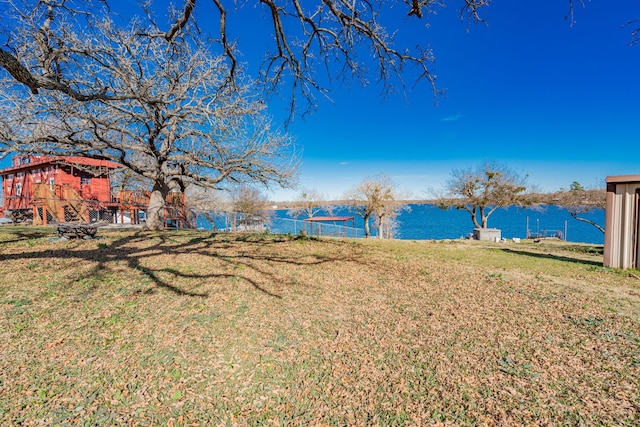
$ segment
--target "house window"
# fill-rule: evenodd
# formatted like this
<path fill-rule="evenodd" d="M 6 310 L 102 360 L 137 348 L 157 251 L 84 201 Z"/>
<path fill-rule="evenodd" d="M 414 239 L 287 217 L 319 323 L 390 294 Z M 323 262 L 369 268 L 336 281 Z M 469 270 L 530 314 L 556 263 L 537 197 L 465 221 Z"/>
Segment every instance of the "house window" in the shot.
<path fill-rule="evenodd" d="M 17 183 L 16 186 L 16 196 L 21 196 L 22 192 L 22 183 Z"/>
<path fill-rule="evenodd" d="M 82 175 L 80 180 L 80 184 L 83 185 L 90 185 L 91 179 L 92 178 L 88 175 Z"/>
<path fill-rule="evenodd" d="M 53 190 L 55 182 L 54 178 L 50 178 L 49 181 L 49 186 L 51 190 Z"/>

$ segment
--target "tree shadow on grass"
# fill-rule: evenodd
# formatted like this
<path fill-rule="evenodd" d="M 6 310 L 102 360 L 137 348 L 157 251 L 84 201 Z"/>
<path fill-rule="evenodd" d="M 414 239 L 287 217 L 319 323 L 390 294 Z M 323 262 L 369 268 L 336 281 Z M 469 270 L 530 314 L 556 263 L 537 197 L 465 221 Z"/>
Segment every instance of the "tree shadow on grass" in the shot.
<path fill-rule="evenodd" d="M 536 258 L 556 260 L 566 262 L 588 265 L 595 266 L 602 266 L 602 262 L 587 260 L 559 255 L 557 255 L 546 253 L 533 252 L 522 250 L 516 250 L 508 248 L 502 248 L 501 251 L 508 253 Z"/>
<path fill-rule="evenodd" d="M 11 234 L 12 238 L 9 240 L 0 240 L 0 244 L 15 243 L 21 241 L 26 241 L 46 237 L 52 234 L 46 230 L 35 230 L 31 231 L 23 227 L 18 228 L 14 228 L 9 226 L 2 226 L 6 229 L 0 229 L 0 231 L 9 231 L 5 234 Z"/>
<path fill-rule="evenodd" d="M 278 245 L 299 240 L 316 240 L 298 236 L 274 235 L 266 237 L 261 235 L 205 233 L 190 236 L 187 232 L 173 231 L 159 232 L 138 231 L 111 240 L 108 232 L 100 235 L 106 239 L 90 240 L 96 244 L 96 249 L 87 249 L 83 241 L 68 240 L 57 242 L 62 246 L 58 249 L 25 251 L 18 253 L 0 253 L 0 260 L 31 259 L 73 259 L 79 262 L 87 262 L 95 265 L 89 272 L 84 272 L 78 280 L 94 276 L 101 277 L 114 266 L 124 264 L 130 272 L 139 272 L 157 287 L 165 289 L 176 294 L 197 297 L 207 297 L 209 293 L 196 290 L 212 280 L 228 279 L 241 280 L 268 296 L 280 299 L 282 296 L 270 290 L 247 274 L 242 274 L 242 270 L 251 271 L 268 283 L 277 283 L 282 281 L 269 268 L 279 270 L 288 266 L 310 266 L 341 261 L 361 262 L 357 258 L 340 255 L 309 253 L 292 254 L 288 251 L 278 251 Z M 186 272 L 173 265 L 153 265 L 146 261 L 155 257 L 167 255 L 173 257 L 196 255 L 204 257 L 204 262 L 210 261 L 221 265 L 220 272 L 204 273 Z M 32 234 L 21 229 L 10 242 L 46 237 L 41 233 Z M 161 278 L 165 274 L 177 279 L 201 281 L 198 285 L 187 289 L 168 278 Z M 233 273 L 224 272 L 225 268 L 233 268 Z M 322 244 L 336 244 L 334 242 L 322 240 Z M 273 250 L 265 251 L 271 245 L 275 246 Z"/>

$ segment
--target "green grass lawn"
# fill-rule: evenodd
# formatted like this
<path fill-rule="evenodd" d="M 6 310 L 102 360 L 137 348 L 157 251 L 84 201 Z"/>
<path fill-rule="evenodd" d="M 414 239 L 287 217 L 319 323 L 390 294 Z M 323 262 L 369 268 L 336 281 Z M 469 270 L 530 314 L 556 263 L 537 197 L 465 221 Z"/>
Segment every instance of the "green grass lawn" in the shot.
<path fill-rule="evenodd" d="M 466 241 L 434 242 L 316 239 L 275 235 L 216 234 L 202 231 L 99 231 L 100 240 L 57 240 L 52 228 L 0 227 L 0 425 L 434 425 L 640 425 L 640 273 L 603 268 L 600 248 L 554 242 L 490 243 Z"/>

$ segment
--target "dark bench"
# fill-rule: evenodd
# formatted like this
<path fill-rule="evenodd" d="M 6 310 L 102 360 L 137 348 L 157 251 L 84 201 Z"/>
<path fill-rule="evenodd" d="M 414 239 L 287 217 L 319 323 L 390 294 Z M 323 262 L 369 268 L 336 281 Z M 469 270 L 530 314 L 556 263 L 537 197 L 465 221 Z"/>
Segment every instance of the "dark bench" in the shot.
<path fill-rule="evenodd" d="M 94 238 L 97 232 L 98 228 L 98 224 L 59 224 L 57 228 L 57 232 L 60 237 L 73 238 L 80 238 L 89 239 Z"/>

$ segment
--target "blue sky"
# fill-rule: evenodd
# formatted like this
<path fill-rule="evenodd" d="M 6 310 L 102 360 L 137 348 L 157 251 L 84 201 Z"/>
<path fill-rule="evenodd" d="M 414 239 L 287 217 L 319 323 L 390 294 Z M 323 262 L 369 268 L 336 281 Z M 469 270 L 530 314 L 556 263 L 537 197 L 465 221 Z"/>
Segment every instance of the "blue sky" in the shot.
<path fill-rule="evenodd" d="M 575 9 L 575 24 L 564 19 L 568 11 L 568 0 L 542 0 L 534 2 L 495 0 L 483 11 L 488 25 L 461 23 L 455 7 L 450 6 L 425 20 L 407 20 L 403 8 L 392 23 L 399 28 L 397 38 L 430 45 L 434 52 L 438 87 L 447 91 L 435 104 L 430 88 L 422 84 L 403 94 L 380 97 L 381 87 L 373 84 L 364 89 L 357 83 L 332 86 L 331 100 L 320 100 L 318 111 L 303 119 L 297 117 L 289 130 L 303 150 L 299 187 L 322 191 L 328 198 L 339 198 L 343 192 L 369 176 L 385 172 L 416 198 L 427 198 L 446 183 L 451 170 L 476 166 L 484 160 L 495 160 L 529 175 L 529 182 L 546 191 L 553 191 L 577 181 L 586 186 L 602 186 L 607 175 L 640 174 L 640 45 L 629 46 L 633 26 L 622 27 L 629 20 L 640 19 L 640 3 L 636 0 L 593 0 Z M 230 21 L 230 25 L 244 25 L 248 32 L 237 39 L 244 60 L 252 60 L 253 51 L 262 49 L 263 38 L 253 36 L 249 30 L 267 24 L 260 13 L 248 19 Z M 275 201 L 293 199 L 300 190 L 277 190 L 270 194 Z M 270 109 L 276 120 L 284 120 L 287 113 L 281 103 L 273 102 Z M 405 80 L 411 84 L 410 73 Z"/>
<path fill-rule="evenodd" d="M 332 103 L 323 103 L 313 116 L 295 122 L 290 130 L 304 147 L 300 183 L 303 187 L 316 188 L 333 198 L 368 176 L 384 171 L 417 198 L 429 197 L 430 189 L 439 189 L 445 184 L 452 169 L 475 166 L 485 159 L 496 160 L 529 175 L 529 182 L 548 192 L 567 186 L 575 180 L 586 186 L 604 185 L 606 175 L 640 174 L 640 44 L 629 47 L 631 27 L 621 27 L 629 20 L 640 17 L 640 2 L 595 0 L 576 10 L 574 26 L 564 19 L 569 3 L 556 0 L 529 2 L 497 0 L 484 11 L 488 25 L 472 25 L 468 32 L 452 7 L 430 18 L 430 29 L 421 31 L 435 52 L 438 85 L 447 91 L 434 105 L 430 90 L 424 86 L 409 92 L 406 101 L 402 96 L 380 99 L 379 88 L 336 88 Z M 292 193 L 279 192 L 274 199 L 287 199 Z"/>

